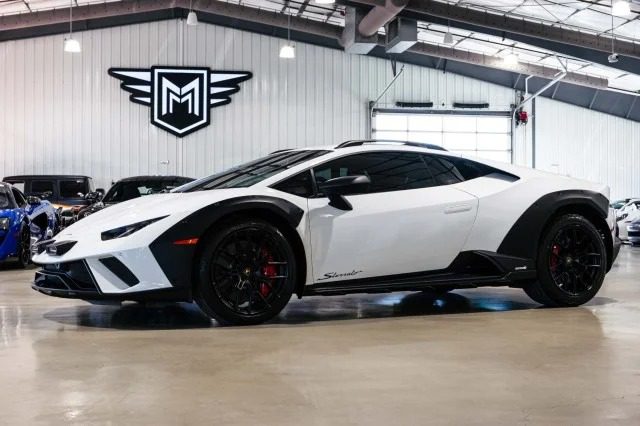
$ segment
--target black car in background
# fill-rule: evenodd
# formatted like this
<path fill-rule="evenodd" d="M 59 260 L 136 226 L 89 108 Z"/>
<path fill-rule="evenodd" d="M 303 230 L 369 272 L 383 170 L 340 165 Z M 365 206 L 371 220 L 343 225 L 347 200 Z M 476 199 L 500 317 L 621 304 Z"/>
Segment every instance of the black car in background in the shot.
<path fill-rule="evenodd" d="M 177 187 L 195 180 L 192 178 L 177 176 L 136 176 L 123 179 L 115 183 L 104 196 L 102 199 L 93 193 L 91 193 L 94 203 L 79 210 L 77 214 L 77 220 L 81 219 L 93 213 L 111 205 L 143 196 L 166 192 Z"/>
<path fill-rule="evenodd" d="M 58 211 L 60 216 L 60 222 L 63 227 L 71 224 L 74 220 L 80 209 L 89 205 L 98 197 L 98 194 L 104 194 L 104 190 L 100 189 L 96 190 L 91 177 L 80 175 L 18 175 L 14 176 L 5 177 L 3 181 L 11 184 L 21 190 L 25 195 L 37 197 L 41 199 L 49 201 Z"/>
<path fill-rule="evenodd" d="M 56 207 L 69 208 L 77 208 L 89 205 L 90 201 L 85 198 L 87 194 L 95 192 L 94 184 L 91 178 L 87 176 L 75 175 L 20 175 L 5 177 L 2 181 L 12 184 L 28 196 L 35 196 L 48 201 Z"/>

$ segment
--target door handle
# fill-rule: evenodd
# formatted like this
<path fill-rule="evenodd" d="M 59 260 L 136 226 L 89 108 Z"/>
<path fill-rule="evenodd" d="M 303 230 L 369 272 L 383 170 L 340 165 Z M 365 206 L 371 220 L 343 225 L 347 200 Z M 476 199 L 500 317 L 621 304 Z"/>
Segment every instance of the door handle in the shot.
<path fill-rule="evenodd" d="M 466 204 L 462 204 L 460 205 L 456 205 L 448 206 L 445 210 L 445 214 L 451 214 L 465 212 L 469 211 L 472 209 L 472 205 Z"/>

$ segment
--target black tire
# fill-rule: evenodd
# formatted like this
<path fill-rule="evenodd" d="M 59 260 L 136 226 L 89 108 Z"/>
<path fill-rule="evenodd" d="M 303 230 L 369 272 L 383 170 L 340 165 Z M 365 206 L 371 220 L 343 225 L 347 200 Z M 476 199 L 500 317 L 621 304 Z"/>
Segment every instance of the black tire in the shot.
<path fill-rule="evenodd" d="M 17 264 L 19 267 L 24 269 L 28 268 L 31 262 L 31 235 L 29 225 L 22 223 L 19 234 L 20 238 L 18 242 L 17 259 Z"/>
<path fill-rule="evenodd" d="M 294 291 L 296 282 L 296 264 L 293 248 L 285 236 L 278 228 L 263 220 L 246 218 L 230 221 L 220 225 L 204 239 L 204 245 L 197 262 L 197 272 L 194 299 L 201 309 L 208 315 L 223 325 L 253 325 L 265 322 L 279 314 L 289 301 Z"/>
<path fill-rule="evenodd" d="M 524 287 L 525 293 L 535 301 L 549 307 L 568 307 L 581 305 L 592 299 L 597 293 L 601 287 L 606 273 L 607 257 L 606 248 L 602 236 L 596 227 L 585 217 L 575 214 L 568 214 L 559 217 L 546 229 L 541 239 L 538 251 L 537 262 L 538 280 Z"/>

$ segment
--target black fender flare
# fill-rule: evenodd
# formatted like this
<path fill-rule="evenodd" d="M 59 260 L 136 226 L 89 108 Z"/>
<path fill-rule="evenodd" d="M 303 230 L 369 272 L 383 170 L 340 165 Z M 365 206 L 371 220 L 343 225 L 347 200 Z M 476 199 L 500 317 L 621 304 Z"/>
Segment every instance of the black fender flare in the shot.
<path fill-rule="evenodd" d="M 605 196 L 598 192 L 583 190 L 564 190 L 550 193 L 543 196 L 533 203 L 519 218 L 514 224 L 504 238 L 499 247 L 497 253 L 512 256 L 531 259 L 535 262 L 537 258 L 538 248 L 541 235 L 552 218 L 563 211 L 587 215 L 589 219 L 601 221 L 593 224 L 600 228 L 603 221 L 605 225 L 608 214 L 609 202 Z"/>
<path fill-rule="evenodd" d="M 201 238 L 220 220 L 233 214 L 254 211 L 266 211 L 284 221 L 293 229 L 298 226 L 304 214 L 304 210 L 289 201 L 280 198 L 267 196 L 242 196 L 227 199 L 205 206 L 186 217 L 167 230 L 151 243 L 150 248 L 159 265 L 173 286 L 191 290 L 193 274 L 193 260 L 197 253 L 197 245 L 175 245 L 174 241 Z"/>

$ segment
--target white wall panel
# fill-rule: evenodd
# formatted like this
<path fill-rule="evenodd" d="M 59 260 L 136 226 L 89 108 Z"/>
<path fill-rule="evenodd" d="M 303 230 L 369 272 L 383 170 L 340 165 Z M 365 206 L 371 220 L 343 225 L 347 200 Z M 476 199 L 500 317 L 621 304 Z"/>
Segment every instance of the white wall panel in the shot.
<path fill-rule="evenodd" d="M 344 54 L 340 51 L 297 43 L 295 60 L 283 60 L 278 57 L 282 39 L 203 24 L 188 28 L 182 21 L 172 20 L 76 33 L 82 45 L 82 54 L 63 53 L 63 35 L 0 43 L 0 175 L 31 173 L 74 173 L 92 175 L 100 186 L 108 186 L 112 180 L 132 175 L 175 173 L 200 177 L 280 148 L 332 144 L 348 139 L 365 137 L 367 129 L 367 103 L 378 95 L 392 78 L 390 63 L 381 59 Z M 149 67 L 153 65 L 199 65 L 219 69 L 252 71 L 255 77 L 241 85 L 231 104 L 211 110 L 211 125 L 182 139 L 149 124 L 149 107 L 130 103 L 127 93 L 119 88 L 120 81 L 106 74 L 109 67 Z M 382 105 L 392 105 L 397 101 L 430 101 L 450 108 L 451 102 L 490 102 L 492 109 L 506 110 L 513 101 L 513 90 L 461 76 L 407 64 L 404 73 L 381 101 Z M 527 158 L 516 151 L 516 158 Z"/>
<path fill-rule="evenodd" d="M 536 106 L 536 116 L 534 120 L 536 128 L 536 167 L 544 170 L 603 183 L 610 185 L 612 198 L 640 196 L 640 178 L 635 171 L 640 161 L 640 123 L 539 97 Z"/>

